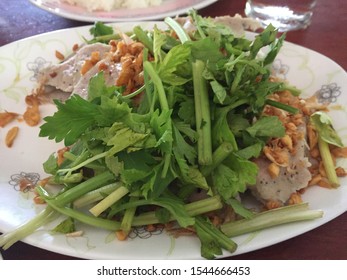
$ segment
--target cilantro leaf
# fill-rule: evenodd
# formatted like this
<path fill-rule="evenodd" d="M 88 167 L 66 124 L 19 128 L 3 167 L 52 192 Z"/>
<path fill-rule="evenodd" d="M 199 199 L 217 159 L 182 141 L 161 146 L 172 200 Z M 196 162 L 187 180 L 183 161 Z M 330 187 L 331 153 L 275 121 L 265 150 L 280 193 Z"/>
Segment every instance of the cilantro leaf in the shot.
<path fill-rule="evenodd" d="M 177 174 L 175 174 L 171 168 L 170 168 L 163 179 L 162 174 L 162 172 L 164 168 L 164 161 L 161 161 L 160 163 L 153 167 L 149 175 L 146 179 L 145 183 L 141 186 L 141 191 L 144 197 L 147 198 L 151 197 L 152 198 L 158 198 L 166 189 L 169 185 L 177 176 Z"/>
<path fill-rule="evenodd" d="M 150 123 L 157 138 L 157 142 L 156 146 L 160 148 L 162 151 L 167 153 L 171 153 L 173 139 L 172 134 L 171 114 L 173 112 L 170 110 L 163 110 L 160 114 L 158 109 L 157 111 L 153 112 L 151 118 Z"/>
<path fill-rule="evenodd" d="M 212 175 L 213 183 L 217 189 L 219 194 L 226 200 L 233 197 L 238 193 L 243 193 L 248 185 L 254 185 L 256 181 L 256 177 L 258 172 L 258 168 L 256 164 L 248 160 L 243 159 L 236 156 L 231 156 L 228 161 L 220 165 L 213 171 Z"/>
<path fill-rule="evenodd" d="M 136 144 L 140 142 L 145 144 L 145 140 L 149 135 L 145 133 L 138 133 L 127 127 L 122 124 L 116 123 L 115 122 L 111 128 L 110 127 L 109 134 L 113 136 L 112 137 L 108 139 L 106 144 L 111 147 L 108 152 L 108 155 L 113 155 L 121 151 L 128 149 L 132 147 L 136 147 Z M 144 145 L 140 145 L 141 149 Z"/>
<path fill-rule="evenodd" d="M 100 97 L 103 95 L 111 96 L 115 92 L 120 89 L 121 88 L 119 88 L 115 86 L 107 86 L 105 83 L 104 72 L 102 71 L 96 75 L 91 78 L 88 84 L 88 100 L 91 101 L 96 98 Z"/>
<path fill-rule="evenodd" d="M 178 154 L 182 157 L 186 158 L 190 164 L 194 165 L 195 163 L 196 165 L 197 152 L 195 148 L 191 145 L 187 143 L 182 135 L 176 126 L 177 125 L 173 125 L 173 135 L 174 145 L 173 149 L 175 150 L 176 154 Z"/>
<path fill-rule="evenodd" d="M 285 129 L 281 121 L 275 116 L 263 116 L 258 120 L 250 127 L 245 130 L 253 137 L 257 136 L 260 137 L 283 137 L 285 134 Z"/>
<path fill-rule="evenodd" d="M 179 67 L 187 63 L 190 58 L 191 53 L 189 45 L 179 45 L 174 47 L 168 52 L 160 65 L 158 69 L 158 73 L 161 79 L 166 83 L 172 85 L 180 85 L 184 84 L 190 80 L 184 77 L 184 73 L 179 73 Z"/>
<path fill-rule="evenodd" d="M 64 144 L 68 146 L 72 144 L 91 126 L 95 123 L 95 118 L 99 115 L 99 111 L 96 105 L 85 100 L 77 95 L 73 95 L 64 103 L 57 100 L 54 101 L 57 107 L 57 112 L 55 112 L 53 116 L 48 116 L 44 118 L 45 123 L 40 127 L 39 137 L 48 137 L 49 139 L 53 139 L 57 142 L 60 142 L 64 140 Z"/>
<path fill-rule="evenodd" d="M 276 40 L 277 36 L 277 32 L 273 25 L 269 24 L 262 33 L 258 34 L 253 42 L 251 46 L 250 55 L 250 57 L 254 59 L 257 55 L 260 50 L 261 49 L 265 46 L 267 46 L 271 44 Z"/>
<path fill-rule="evenodd" d="M 220 60 L 224 58 L 223 54 L 220 50 L 220 46 L 214 41 L 211 38 L 207 37 L 198 41 L 190 41 L 185 44 L 190 45 L 191 45 L 191 50 L 193 58 L 197 60 L 201 60 L 205 62 L 206 63 L 208 62 L 211 67 Z"/>

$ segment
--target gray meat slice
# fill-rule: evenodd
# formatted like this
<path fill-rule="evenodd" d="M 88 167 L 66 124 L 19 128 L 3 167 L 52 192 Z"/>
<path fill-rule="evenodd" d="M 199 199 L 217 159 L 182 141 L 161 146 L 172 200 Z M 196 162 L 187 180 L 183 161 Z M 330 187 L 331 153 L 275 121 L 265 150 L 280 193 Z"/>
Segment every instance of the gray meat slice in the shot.
<path fill-rule="evenodd" d="M 100 43 L 94 43 L 96 44 L 86 45 L 79 49 L 76 54 L 70 57 L 63 62 L 57 65 L 52 65 L 41 70 L 38 76 L 39 83 L 51 88 L 47 91 L 54 92 L 52 88 L 56 90 L 72 94 L 70 93 L 79 94 L 82 98 L 87 98 L 87 89 L 89 81 L 93 76 L 99 72 L 99 66 L 102 62 L 109 67 L 105 74 L 106 83 L 109 85 L 113 84 L 118 77 L 121 68 L 119 64 L 113 63 L 110 55 L 106 55 L 111 51 L 111 46 Z M 90 59 L 92 53 L 97 51 L 100 54 L 101 60 L 89 70 L 86 74 L 82 75 L 80 72 L 85 60 Z"/>
<path fill-rule="evenodd" d="M 259 168 L 256 184 L 253 186 L 248 186 L 254 196 L 259 200 L 263 202 L 272 201 L 276 201 L 283 204 L 287 202 L 291 195 L 297 191 L 307 186 L 312 177 L 310 172 L 308 169 L 311 165 L 308 157 L 306 156 L 307 152 L 307 144 L 305 138 L 297 142 L 296 149 L 296 153 L 290 159 L 288 167 L 280 167 L 280 173 L 276 178 L 272 178 L 267 170 L 269 165 L 271 162 L 265 157 L 258 158 L 255 162 Z M 302 125 L 299 129 L 306 130 L 303 125 Z"/>
<path fill-rule="evenodd" d="M 244 35 L 246 30 L 256 31 L 258 29 L 262 27 L 259 21 L 250 18 L 244 17 L 243 18 L 240 14 L 236 14 L 233 16 L 223 16 L 211 18 L 208 18 L 212 21 L 216 23 L 222 24 L 230 28 L 234 36 L 239 37 L 245 36 Z M 191 19 L 190 17 L 177 17 L 176 20 L 188 33 L 196 30 L 196 27 L 192 24 Z"/>
<path fill-rule="evenodd" d="M 100 69 L 98 65 L 103 64 L 107 65 L 107 70 L 104 70 L 104 76 L 106 85 L 111 86 L 109 85 L 114 85 L 118 77 L 121 70 L 121 63 L 114 63 L 109 55 L 107 57 L 101 60 L 90 69 L 87 73 L 80 77 L 80 78 L 74 86 L 73 91 L 74 94 L 77 94 L 86 99 L 88 96 L 88 86 L 90 79 L 94 76 L 99 73 Z"/>

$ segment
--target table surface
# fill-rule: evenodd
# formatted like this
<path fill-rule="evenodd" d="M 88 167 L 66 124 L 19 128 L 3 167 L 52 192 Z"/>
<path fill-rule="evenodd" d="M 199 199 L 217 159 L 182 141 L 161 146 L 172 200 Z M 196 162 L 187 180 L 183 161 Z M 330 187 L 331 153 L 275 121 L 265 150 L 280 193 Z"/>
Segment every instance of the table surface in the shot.
<path fill-rule="evenodd" d="M 280 260 L 299 260 L 303 259 L 316 260 L 347 260 L 347 214 L 346 212 L 335 219 L 320 227 L 296 237 L 262 249 L 228 258 L 242 260 L 254 260 L 258 259 L 269 260 L 275 259 Z M 286 40 L 316 51 L 328 57 L 336 62 L 347 70 L 347 38 L 345 29 L 347 25 L 347 0 L 334 0 L 328 1 L 318 0 L 311 25 L 305 30 L 287 32 Z M 0 46 L 28 37 L 42 33 L 60 29 L 86 25 L 91 23 L 76 21 L 60 17 L 40 9 L 33 5 L 27 0 L 14 0 L 12 1 L 0 1 Z M 23 242 L 19 242 L 6 251 L 1 251 L 4 259 L 21 260 L 29 259 L 38 260 L 44 259 L 61 260 L 70 260 L 75 258 L 54 253 L 28 245 Z M 199 13 L 204 16 L 212 16 L 233 15 L 237 13 L 244 15 L 245 0 L 221 0 L 205 8 L 201 9 Z"/>

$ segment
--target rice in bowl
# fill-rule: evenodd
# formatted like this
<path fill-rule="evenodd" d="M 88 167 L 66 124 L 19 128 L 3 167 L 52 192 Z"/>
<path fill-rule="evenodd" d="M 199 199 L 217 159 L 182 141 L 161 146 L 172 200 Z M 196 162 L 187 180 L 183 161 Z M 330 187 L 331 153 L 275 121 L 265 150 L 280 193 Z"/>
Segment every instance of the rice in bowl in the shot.
<path fill-rule="evenodd" d="M 124 8 L 128 9 L 143 8 L 160 5 L 162 2 L 162 0 L 96 0 L 98 1 L 92 0 L 61 0 L 61 1 L 69 4 L 78 6 L 86 8 L 90 12 L 98 10 L 106 11 L 110 11 L 116 9 Z"/>

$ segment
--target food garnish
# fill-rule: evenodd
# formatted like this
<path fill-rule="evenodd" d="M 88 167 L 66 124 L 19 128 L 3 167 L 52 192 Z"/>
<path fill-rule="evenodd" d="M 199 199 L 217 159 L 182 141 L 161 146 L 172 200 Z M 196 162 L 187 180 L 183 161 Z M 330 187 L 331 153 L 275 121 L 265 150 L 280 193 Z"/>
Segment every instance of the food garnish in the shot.
<path fill-rule="evenodd" d="M 71 228 L 71 232 L 78 232 L 72 222 L 77 221 L 116 233 L 120 240 L 125 240 L 134 227 L 145 226 L 149 228 L 164 227 L 174 235 L 194 235 L 201 240 L 201 256 L 210 259 L 222 255 L 224 250 L 233 253 L 238 246 L 230 237 L 286 223 L 319 218 L 323 215 L 322 210 L 311 210 L 300 195 L 316 178 L 318 167 L 323 163 L 326 174 L 320 173 L 320 180 L 325 180 L 333 187 L 338 187 L 337 171 L 343 177 L 346 173 L 334 164 L 333 147 L 344 147 L 321 105 L 300 97 L 300 90 L 272 75 L 270 67 L 281 48 L 285 35 L 280 36 L 275 28 L 270 25 L 253 39 L 235 35 L 228 25 L 199 15 L 192 10 L 188 18 L 179 19 L 166 18 L 167 29 L 143 30 L 141 26 L 135 26 L 132 32 L 118 33 L 111 27 L 98 22 L 91 28 L 92 39 L 81 45 L 61 63 L 42 70 L 40 86 L 64 92 L 66 98 L 54 101 L 58 110 L 51 116 L 45 117 L 40 129 L 40 136 L 62 143 L 67 147 L 52 154 L 43 165 L 44 171 L 51 176 L 34 189 L 47 206 L 37 217 L 15 230 L 0 237 L 0 245 L 5 249 L 59 215 L 68 217 L 57 229 L 67 234 L 66 229 Z M 244 196 L 254 196 L 259 203 L 257 209 L 244 205 Z M 50 183 L 62 186 L 57 193 L 51 193 L 47 187 Z"/>

